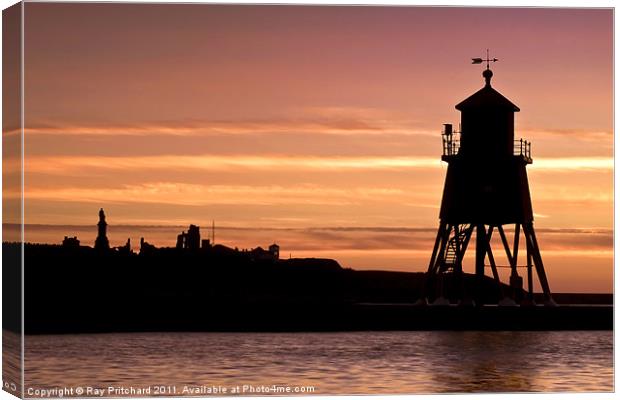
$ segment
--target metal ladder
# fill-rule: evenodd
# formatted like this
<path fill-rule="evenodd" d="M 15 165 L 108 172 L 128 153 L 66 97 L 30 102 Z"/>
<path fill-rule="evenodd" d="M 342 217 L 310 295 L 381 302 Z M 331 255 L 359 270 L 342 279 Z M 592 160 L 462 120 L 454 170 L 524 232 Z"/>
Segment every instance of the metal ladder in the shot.
<path fill-rule="evenodd" d="M 449 240 L 446 246 L 445 252 L 441 263 L 440 264 L 439 272 L 444 272 L 453 271 L 458 262 L 457 255 L 457 235 L 452 235 Z M 467 236 L 467 232 L 470 228 L 470 224 L 458 225 L 458 241 L 461 245 L 460 250 L 463 251 L 463 244 Z"/>

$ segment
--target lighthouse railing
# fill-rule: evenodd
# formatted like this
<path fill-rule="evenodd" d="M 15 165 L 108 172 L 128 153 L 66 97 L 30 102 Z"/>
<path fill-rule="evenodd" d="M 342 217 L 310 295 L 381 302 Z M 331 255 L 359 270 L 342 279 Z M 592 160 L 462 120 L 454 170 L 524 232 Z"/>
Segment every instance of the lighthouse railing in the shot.
<path fill-rule="evenodd" d="M 442 134 L 442 141 L 443 155 L 448 157 L 455 156 L 459 153 L 460 145 L 460 140 L 459 136 L 452 134 Z M 527 141 L 522 138 L 514 141 L 513 151 L 513 155 L 522 157 L 526 162 L 531 163 L 532 161 L 531 142 Z"/>
<path fill-rule="evenodd" d="M 452 132 L 447 134 L 443 132 L 441 136 L 443 151 L 443 156 L 446 157 L 456 156 L 459 152 L 461 146 L 460 135 L 458 132 Z M 524 157 L 522 158 L 530 164 L 532 161 L 532 143 L 522 138 L 521 139 L 515 140 L 514 143 L 512 155 L 519 157 Z"/>
<path fill-rule="evenodd" d="M 442 133 L 442 138 L 443 156 L 452 156 L 457 155 L 460 147 L 460 141 L 455 134 L 456 133 L 458 134 L 458 132 L 452 133 L 448 134 Z"/>
<path fill-rule="evenodd" d="M 528 141 L 521 138 L 518 140 L 514 140 L 513 155 L 517 156 L 521 156 L 527 161 L 531 163 L 532 162 L 531 151 L 531 142 Z"/>

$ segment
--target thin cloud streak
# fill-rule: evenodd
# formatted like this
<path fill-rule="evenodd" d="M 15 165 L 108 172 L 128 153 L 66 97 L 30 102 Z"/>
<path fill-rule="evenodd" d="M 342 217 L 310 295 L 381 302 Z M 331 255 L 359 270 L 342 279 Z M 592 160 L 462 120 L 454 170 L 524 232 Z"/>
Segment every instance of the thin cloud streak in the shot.
<path fill-rule="evenodd" d="M 588 170 L 606 170 L 613 171 L 614 165 L 614 159 L 609 157 L 569 157 L 565 158 L 537 158 L 532 165 L 532 168 L 536 170 L 567 171 L 572 171 L 577 170 L 581 171 Z"/>
<path fill-rule="evenodd" d="M 519 133 L 525 136 L 530 137 L 550 136 L 556 139 L 560 137 L 567 138 L 591 141 L 592 140 L 600 141 L 601 140 L 606 140 L 611 143 L 613 140 L 613 131 L 601 130 L 571 129 L 537 129 L 527 128 L 519 131 Z"/>
<path fill-rule="evenodd" d="M 348 189 L 340 189 L 310 185 L 302 185 L 291 187 L 276 186 L 218 185 L 207 185 L 162 182 L 137 185 L 125 185 L 115 188 L 36 188 L 26 187 L 25 197 L 29 200 L 106 203 L 143 203 L 172 204 L 181 206 L 230 205 L 302 205 L 341 206 L 359 204 L 365 201 L 397 202 L 406 194 L 401 190 L 392 188 L 370 187 L 363 187 Z M 5 193 L 6 198 L 17 198 L 20 194 L 14 191 Z"/>
<path fill-rule="evenodd" d="M 371 156 L 333 157 L 295 156 L 278 155 L 268 156 L 226 156 L 206 154 L 194 156 L 172 156 L 110 157 L 50 156 L 30 157 L 25 164 L 25 173 L 64 174 L 87 169 L 112 170 L 143 170 L 148 171 L 164 169 L 169 170 L 213 170 L 248 169 L 275 170 L 288 169 L 311 170 L 351 170 L 394 169 L 441 169 L 442 163 L 439 158 L 422 156 L 406 157 L 375 157 Z M 556 172 L 580 170 L 599 171 L 612 171 L 614 166 L 613 158 L 601 157 L 570 157 L 568 158 L 541 158 L 536 160 L 532 167 L 536 171 L 552 171 Z M 15 168 L 17 165 L 7 165 L 8 169 Z"/>
<path fill-rule="evenodd" d="M 128 169 L 149 171 L 162 169 L 179 171 L 186 170 L 214 170 L 247 169 L 278 170 L 285 169 L 314 170 L 353 169 L 391 169 L 414 168 L 439 168 L 441 161 L 436 157 L 321 157 L 305 156 L 301 157 L 276 155 L 272 156 L 223 156 L 210 154 L 197 156 L 172 156 L 116 157 L 30 157 L 25 164 L 25 173 L 55 173 L 62 174 L 88 168 L 107 170 L 124 170 Z"/>
<path fill-rule="evenodd" d="M 34 122 L 26 126 L 25 133 L 29 135 L 106 136 L 142 136 L 159 135 L 182 136 L 239 135 L 274 133 L 284 134 L 291 133 L 306 133 L 330 135 L 374 135 L 387 133 L 405 135 L 437 135 L 437 131 L 422 129 L 410 120 L 396 117 L 385 112 L 369 109 L 331 108 L 312 108 L 305 111 L 304 116 L 275 119 L 259 119 L 159 121 L 125 124 L 108 124 L 58 123 Z M 14 130 L 6 133 L 16 135 L 20 130 Z"/>
<path fill-rule="evenodd" d="M 373 135 L 389 133 L 406 136 L 417 135 L 437 136 L 440 130 L 423 128 L 410 120 L 387 116 L 375 117 L 364 117 L 362 113 L 372 113 L 365 108 L 353 113 L 346 108 L 315 108 L 320 115 L 312 117 L 304 117 L 285 119 L 225 120 L 199 121 L 195 120 L 179 121 L 159 121 L 131 124 L 110 124 L 32 123 L 23 131 L 28 135 L 109 136 L 144 136 L 159 135 L 182 136 L 238 135 L 273 133 L 304 133 L 334 135 Z M 516 133 L 525 138 L 554 137 L 560 136 L 578 140 L 592 141 L 613 140 L 613 132 L 578 129 L 523 129 Z M 12 129 L 4 132 L 5 135 L 13 136 L 21 133 L 21 129 Z M 343 114 L 338 114 L 338 110 L 343 110 Z M 328 113 L 321 117 L 320 113 Z"/>

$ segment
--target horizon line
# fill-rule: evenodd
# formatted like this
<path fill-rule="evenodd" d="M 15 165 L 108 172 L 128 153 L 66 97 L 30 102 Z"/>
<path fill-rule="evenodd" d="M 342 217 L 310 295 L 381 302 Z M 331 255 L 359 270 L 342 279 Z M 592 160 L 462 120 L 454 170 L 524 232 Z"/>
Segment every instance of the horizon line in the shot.
<path fill-rule="evenodd" d="M 236 230 L 250 230 L 263 229 L 289 231 L 294 230 L 321 230 L 344 231 L 364 231 L 369 230 L 390 232 L 394 231 L 425 232 L 429 231 L 436 232 L 438 228 L 434 227 L 390 226 L 305 226 L 291 227 L 259 226 L 249 227 L 245 226 L 225 225 L 215 225 L 215 229 Z M 599 231 L 590 233 L 605 233 L 614 232 L 614 228 L 594 227 L 573 227 L 569 228 L 555 227 L 538 227 L 537 231 L 549 233 L 588 233 L 588 231 Z M 22 226 L 41 227 L 71 227 L 84 228 L 96 227 L 97 223 L 87 224 L 59 224 L 27 223 L 3 222 L 2 226 L 11 226 L 18 227 Z M 196 225 L 190 222 L 186 224 L 155 224 L 151 225 L 147 224 L 108 224 L 108 227 L 137 228 L 184 228 L 190 225 Z M 212 229 L 211 224 L 203 225 L 206 229 Z M 510 224 L 505 224 L 510 230 Z M 197 225 L 200 229 L 201 226 Z"/>

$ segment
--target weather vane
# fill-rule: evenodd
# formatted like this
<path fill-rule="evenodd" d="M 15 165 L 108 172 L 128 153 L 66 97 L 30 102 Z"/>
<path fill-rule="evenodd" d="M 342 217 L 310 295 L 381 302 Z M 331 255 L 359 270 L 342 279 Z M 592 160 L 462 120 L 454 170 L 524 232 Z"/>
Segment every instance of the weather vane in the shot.
<path fill-rule="evenodd" d="M 478 58 L 472 58 L 472 64 L 481 64 L 484 60 L 486 63 L 486 67 L 488 71 L 489 68 L 489 62 L 496 62 L 499 60 L 496 58 L 489 58 L 489 51 L 487 48 L 486 53 L 486 59 Z"/>

